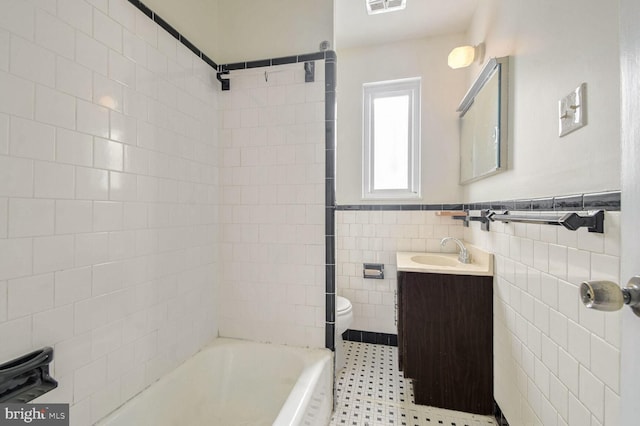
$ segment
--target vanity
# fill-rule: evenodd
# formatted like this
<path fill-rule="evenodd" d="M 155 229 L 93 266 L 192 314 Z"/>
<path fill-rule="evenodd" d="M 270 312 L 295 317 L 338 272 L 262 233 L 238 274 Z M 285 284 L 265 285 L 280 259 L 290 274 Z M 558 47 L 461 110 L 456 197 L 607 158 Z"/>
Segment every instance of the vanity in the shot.
<path fill-rule="evenodd" d="M 413 379 L 414 403 L 478 414 L 492 414 L 493 407 L 493 255 L 465 243 L 472 262 L 467 264 L 459 262 L 457 253 L 425 253 L 397 252 L 398 285 L 398 344 L 399 366 L 405 377 Z"/>

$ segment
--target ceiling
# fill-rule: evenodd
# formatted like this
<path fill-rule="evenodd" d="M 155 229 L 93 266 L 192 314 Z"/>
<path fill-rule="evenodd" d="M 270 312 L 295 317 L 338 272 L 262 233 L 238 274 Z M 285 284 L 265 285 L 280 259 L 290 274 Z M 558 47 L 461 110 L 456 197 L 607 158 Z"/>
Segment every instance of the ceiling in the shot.
<path fill-rule="evenodd" d="M 335 0 L 335 26 L 336 48 L 341 49 L 388 43 L 406 39 L 423 38 L 465 32 L 468 27 L 479 0 L 456 0 L 452 1 L 434 0 L 407 0 L 406 6 L 404 10 L 374 15 L 367 15 L 365 0 Z"/>

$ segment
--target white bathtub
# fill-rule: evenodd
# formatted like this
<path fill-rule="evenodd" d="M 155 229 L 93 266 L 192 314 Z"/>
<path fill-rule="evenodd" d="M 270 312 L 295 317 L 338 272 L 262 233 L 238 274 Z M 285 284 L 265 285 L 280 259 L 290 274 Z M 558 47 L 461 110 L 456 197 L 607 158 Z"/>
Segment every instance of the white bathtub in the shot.
<path fill-rule="evenodd" d="M 119 426 L 170 425 L 182 426 L 219 425 L 312 425 L 325 426 L 329 423 L 332 407 L 332 353 L 325 349 L 306 349 L 219 338 L 99 422 L 99 425 Z"/>

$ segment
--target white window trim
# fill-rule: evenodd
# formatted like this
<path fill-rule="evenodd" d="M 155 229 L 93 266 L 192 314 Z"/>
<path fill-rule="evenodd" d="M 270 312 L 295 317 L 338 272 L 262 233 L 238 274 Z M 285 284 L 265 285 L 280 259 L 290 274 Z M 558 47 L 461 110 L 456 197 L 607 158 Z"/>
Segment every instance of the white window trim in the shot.
<path fill-rule="evenodd" d="M 421 160 L 420 148 L 421 144 L 420 127 L 420 120 L 421 78 L 410 78 L 405 79 L 363 84 L 363 154 L 362 199 L 370 200 L 375 199 L 379 200 L 384 199 L 416 199 L 421 197 L 421 173 L 420 166 Z M 372 131 L 373 125 L 372 121 L 373 113 L 372 109 L 373 99 L 379 96 L 407 95 L 410 97 L 409 129 L 409 149 L 408 158 L 409 188 L 393 190 L 373 190 L 373 139 Z"/>

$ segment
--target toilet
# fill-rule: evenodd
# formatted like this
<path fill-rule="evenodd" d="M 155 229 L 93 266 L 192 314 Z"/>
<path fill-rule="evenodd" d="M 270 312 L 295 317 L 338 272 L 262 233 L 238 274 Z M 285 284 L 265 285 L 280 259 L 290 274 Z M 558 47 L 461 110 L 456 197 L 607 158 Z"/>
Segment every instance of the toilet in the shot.
<path fill-rule="evenodd" d="M 351 302 L 346 298 L 336 295 L 336 307 L 335 330 L 336 334 L 335 341 L 335 368 L 337 372 L 345 367 L 345 359 L 342 334 L 349 328 L 353 321 L 353 315 Z"/>

